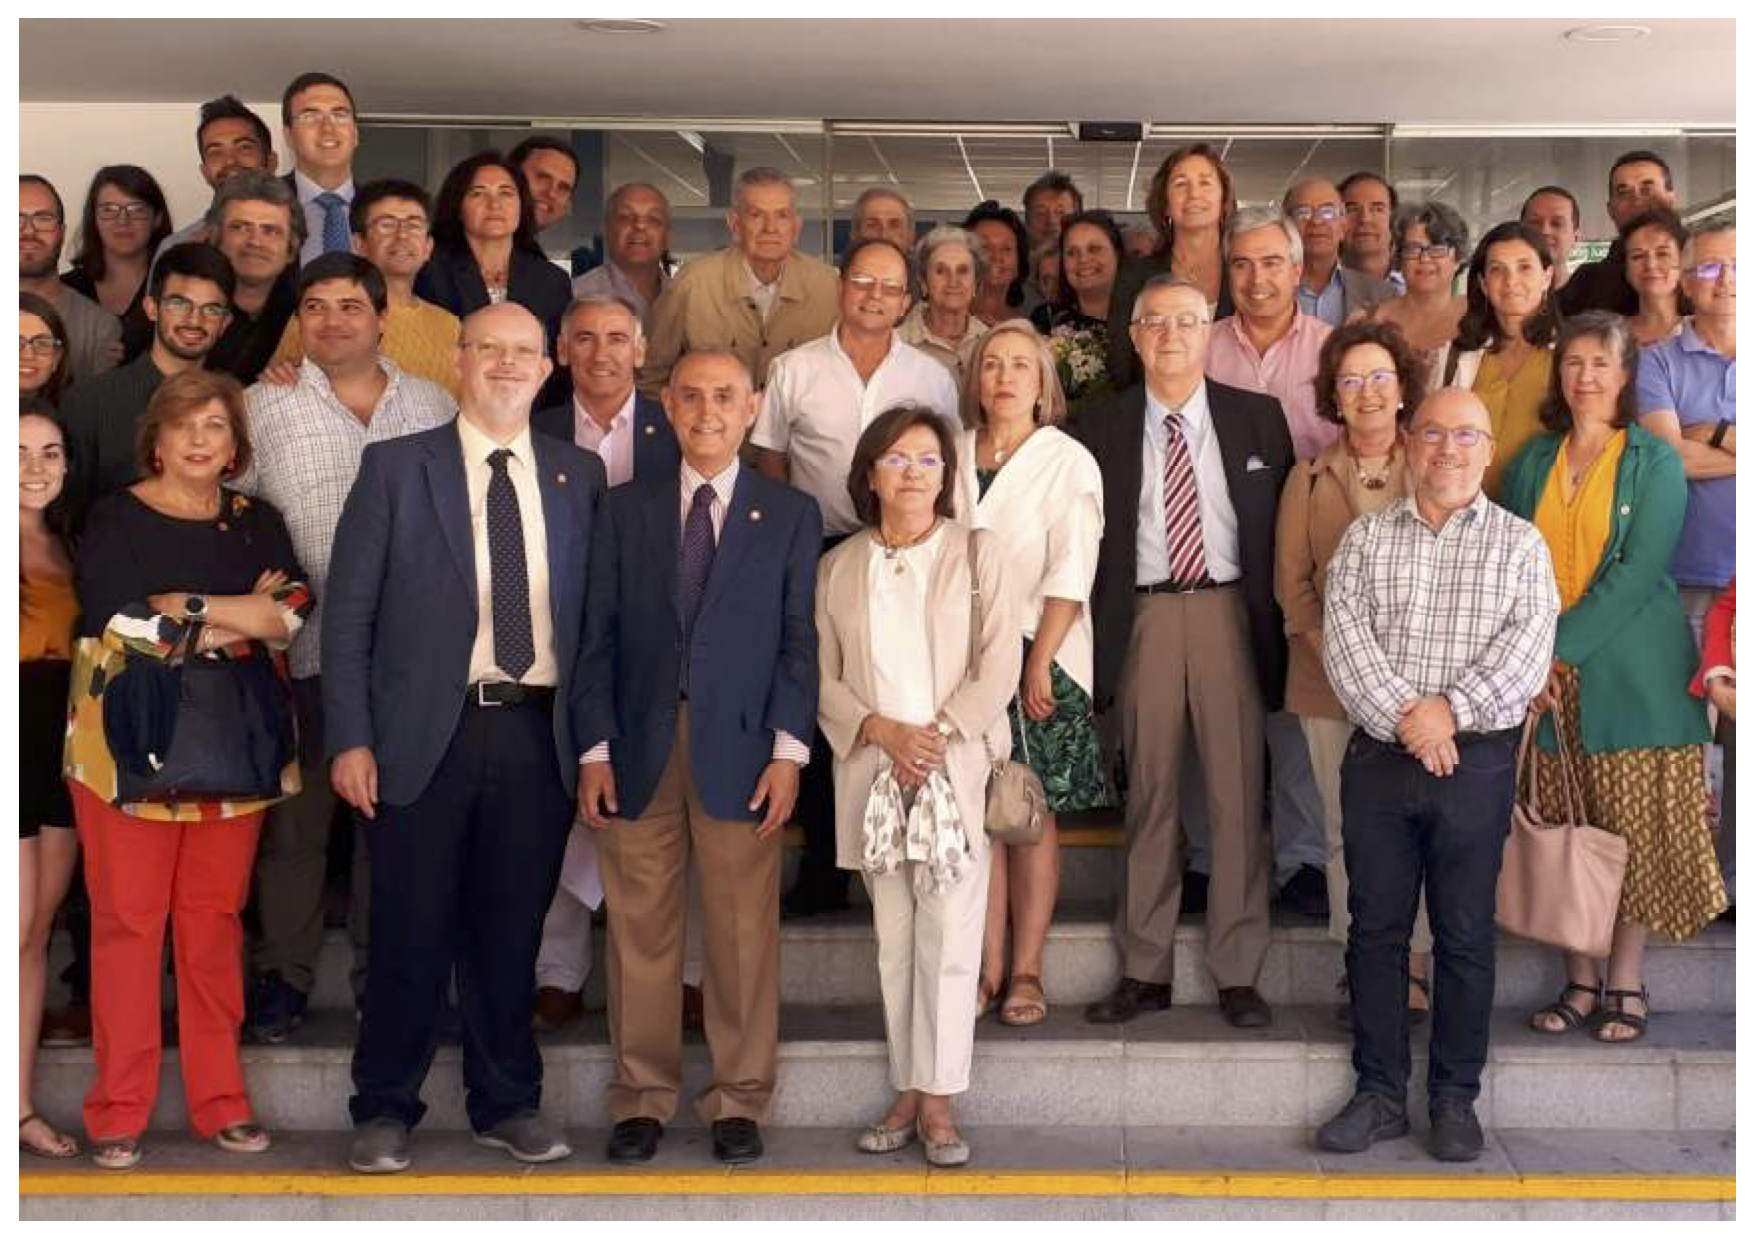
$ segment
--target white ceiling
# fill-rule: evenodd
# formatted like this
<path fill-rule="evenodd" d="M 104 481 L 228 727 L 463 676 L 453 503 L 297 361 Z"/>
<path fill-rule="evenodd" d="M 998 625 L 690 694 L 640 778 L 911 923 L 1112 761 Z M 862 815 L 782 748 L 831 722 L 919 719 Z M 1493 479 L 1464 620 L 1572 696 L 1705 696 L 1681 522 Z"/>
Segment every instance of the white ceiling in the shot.
<path fill-rule="evenodd" d="M 277 98 L 286 80 L 318 67 L 350 81 L 363 112 L 528 117 L 644 116 L 849 118 L 974 121 L 1152 120 L 1182 124 L 1225 123 L 1720 124 L 1735 119 L 1735 23 L 1729 19 L 1629 18 L 1651 29 L 1648 37 L 1625 43 L 1567 42 L 1562 33 L 1590 19 L 1317 20 L 1123 19 L 674 20 L 654 36 L 590 34 L 568 20 L 20 20 L 19 91 L 23 101 L 195 101 L 226 90 L 245 98 Z"/>

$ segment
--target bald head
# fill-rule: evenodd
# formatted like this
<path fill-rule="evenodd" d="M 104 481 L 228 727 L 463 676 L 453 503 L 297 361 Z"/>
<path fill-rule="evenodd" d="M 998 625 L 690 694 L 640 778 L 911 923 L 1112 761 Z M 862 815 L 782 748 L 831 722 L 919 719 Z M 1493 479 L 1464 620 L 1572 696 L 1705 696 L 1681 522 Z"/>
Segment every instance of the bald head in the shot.
<path fill-rule="evenodd" d="M 463 415 L 503 443 L 525 427 L 535 395 L 553 368 L 546 355 L 546 333 L 540 321 L 525 307 L 509 301 L 480 309 L 463 319 L 458 349 L 459 402 Z"/>
<path fill-rule="evenodd" d="M 481 308 L 462 319 L 461 339 L 466 342 L 483 333 L 522 330 L 533 331 L 541 348 L 545 351 L 545 333 L 540 322 L 532 312 L 518 303 L 507 301 Z"/>
<path fill-rule="evenodd" d="M 1339 249 L 1347 237 L 1349 222 L 1342 197 L 1335 184 L 1325 178 L 1315 177 L 1299 181 L 1286 193 L 1283 205 L 1285 212 L 1295 223 L 1302 237 L 1306 265 L 1320 266 L 1337 261 Z"/>
<path fill-rule="evenodd" d="M 1440 527 L 1450 514 L 1471 504 L 1480 493 L 1483 476 L 1495 453 L 1490 412 L 1475 392 L 1457 387 L 1446 387 L 1429 394 L 1414 413 L 1405 431 L 1407 464 L 1414 481 L 1416 503 L 1422 516 L 1432 525 Z"/>

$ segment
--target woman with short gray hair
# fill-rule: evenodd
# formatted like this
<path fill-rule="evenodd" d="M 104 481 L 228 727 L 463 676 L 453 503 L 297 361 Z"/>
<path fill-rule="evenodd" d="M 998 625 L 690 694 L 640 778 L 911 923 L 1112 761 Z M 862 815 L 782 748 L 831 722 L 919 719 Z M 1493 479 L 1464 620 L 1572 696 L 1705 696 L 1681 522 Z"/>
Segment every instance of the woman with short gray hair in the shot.
<path fill-rule="evenodd" d="M 971 305 L 987 273 L 988 263 L 984 244 L 977 234 L 961 227 L 941 226 L 930 231 L 917 244 L 915 251 L 923 294 L 897 328 L 901 340 L 926 352 L 949 369 L 959 388 L 965 380 L 970 357 L 990 325 L 972 314 Z"/>
<path fill-rule="evenodd" d="M 1469 256 L 1469 235 L 1466 223 L 1455 209 L 1437 200 L 1405 205 L 1396 214 L 1392 227 L 1394 266 L 1405 279 L 1406 293 L 1361 312 L 1354 320 L 1395 324 L 1415 352 L 1419 354 L 1434 385 L 1444 374 L 1448 353 L 1466 310 L 1466 298 L 1454 291 L 1455 277 Z"/>

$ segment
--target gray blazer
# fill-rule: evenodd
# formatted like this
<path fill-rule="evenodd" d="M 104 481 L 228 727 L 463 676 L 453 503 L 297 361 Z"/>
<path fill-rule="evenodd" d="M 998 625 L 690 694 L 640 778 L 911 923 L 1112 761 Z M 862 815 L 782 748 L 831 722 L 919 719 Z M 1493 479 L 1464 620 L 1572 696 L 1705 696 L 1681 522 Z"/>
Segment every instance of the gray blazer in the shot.
<path fill-rule="evenodd" d="M 1342 323 L 1355 313 L 1391 299 L 1399 295 L 1393 284 L 1389 280 L 1375 277 L 1361 271 L 1340 265 L 1335 272 L 1342 290 Z"/>

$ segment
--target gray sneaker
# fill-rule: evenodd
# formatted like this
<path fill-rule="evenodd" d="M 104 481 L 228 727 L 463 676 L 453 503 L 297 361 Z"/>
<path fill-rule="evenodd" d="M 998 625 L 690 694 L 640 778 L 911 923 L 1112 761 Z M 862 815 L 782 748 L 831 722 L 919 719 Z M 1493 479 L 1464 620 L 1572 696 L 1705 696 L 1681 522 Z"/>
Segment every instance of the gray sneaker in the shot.
<path fill-rule="evenodd" d="M 519 1113 L 501 1121 L 485 1132 L 476 1133 L 474 1138 L 477 1143 L 488 1147 L 504 1149 L 516 1160 L 528 1163 L 544 1163 L 568 1157 L 572 1153 L 559 1123 L 537 1111 L 532 1110 Z"/>
<path fill-rule="evenodd" d="M 406 1125 L 392 1118 L 381 1117 L 357 1126 L 348 1161 L 351 1169 L 363 1174 L 382 1174 L 400 1172 L 410 1165 L 408 1150 L 409 1131 Z"/>

